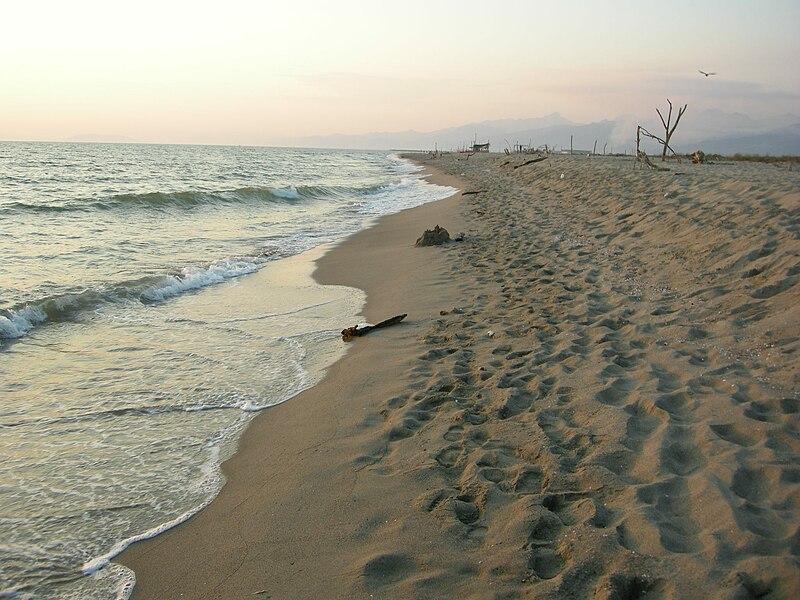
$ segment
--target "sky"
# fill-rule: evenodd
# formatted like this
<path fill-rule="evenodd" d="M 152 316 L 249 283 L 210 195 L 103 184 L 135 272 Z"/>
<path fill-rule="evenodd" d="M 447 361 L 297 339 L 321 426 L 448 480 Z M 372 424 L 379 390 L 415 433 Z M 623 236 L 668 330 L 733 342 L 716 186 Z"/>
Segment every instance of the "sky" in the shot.
<path fill-rule="evenodd" d="M 652 113 L 668 99 L 696 110 L 716 108 L 757 118 L 800 112 L 800 8 L 798 0 L 673 0 L 669 2 L 552 0 L 397 0 L 185 1 L 0 0 L 0 140 L 65 140 L 80 136 L 113 136 L 142 142 L 276 145 L 301 136 L 407 130 L 428 131 L 492 119 L 537 117 L 556 112 L 577 123 Z M 707 79 L 698 70 L 718 73 Z"/>

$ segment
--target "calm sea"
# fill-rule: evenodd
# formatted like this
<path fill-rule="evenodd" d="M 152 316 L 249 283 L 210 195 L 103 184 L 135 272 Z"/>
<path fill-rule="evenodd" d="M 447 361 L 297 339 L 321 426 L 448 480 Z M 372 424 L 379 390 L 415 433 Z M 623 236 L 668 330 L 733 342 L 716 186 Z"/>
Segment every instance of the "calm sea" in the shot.
<path fill-rule="evenodd" d="M 132 541 L 155 535 L 203 508 L 221 489 L 220 463 L 235 449 L 236 440 L 254 412 L 286 400 L 319 380 L 327 366 L 344 351 L 337 331 L 354 320 L 364 301 L 358 290 L 314 285 L 307 251 L 342 238 L 364 227 L 372 218 L 449 196 L 454 190 L 425 183 L 411 164 L 387 153 L 244 147 L 0 142 L 0 598 L 125 598 L 135 577 L 111 559 Z"/>

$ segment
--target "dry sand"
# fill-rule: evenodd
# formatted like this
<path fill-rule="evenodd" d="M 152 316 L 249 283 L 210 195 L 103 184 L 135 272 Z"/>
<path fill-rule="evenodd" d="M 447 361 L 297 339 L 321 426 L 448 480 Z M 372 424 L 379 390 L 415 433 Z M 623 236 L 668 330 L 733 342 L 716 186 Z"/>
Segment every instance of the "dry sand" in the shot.
<path fill-rule="evenodd" d="M 419 160 L 460 179 L 460 189 L 483 192 L 454 198 L 382 219 L 322 258 L 316 277 L 322 282 L 356 286 L 368 292 L 367 319 L 373 322 L 406 311 L 409 322 L 358 339 L 318 387 L 258 416 L 243 437 L 239 451 L 225 466 L 228 482 L 217 500 L 189 522 L 127 551 L 120 557 L 139 577 L 134 598 L 794 598 L 800 594 L 800 405 L 798 363 L 800 337 L 800 174 L 768 165 L 671 163 L 668 173 L 633 169 L 631 158 L 557 157 L 521 167 L 527 156 L 449 155 Z M 417 236 L 437 223 L 467 239 L 441 247 L 412 248 Z"/>

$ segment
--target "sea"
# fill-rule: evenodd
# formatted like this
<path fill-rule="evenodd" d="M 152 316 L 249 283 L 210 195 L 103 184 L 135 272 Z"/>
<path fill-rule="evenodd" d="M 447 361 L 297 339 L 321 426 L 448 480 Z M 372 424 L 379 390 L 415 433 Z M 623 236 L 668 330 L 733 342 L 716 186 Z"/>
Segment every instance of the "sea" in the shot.
<path fill-rule="evenodd" d="M 333 245 L 383 215 L 447 197 L 456 190 L 427 183 L 416 166 L 388 152 L 228 146 L 0 142 L 0 598 L 128 598 L 135 583 L 135 574 L 113 560 L 130 543 L 157 535 L 207 506 L 224 485 L 220 464 L 235 451 L 237 440 L 255 413 L 286 401 L 320 380 L 329 366 L 346 352 L 339 331 L 358 322 L 365 294 L 349 287 L 317 285 L 312 279 L 313 261 Z"/>

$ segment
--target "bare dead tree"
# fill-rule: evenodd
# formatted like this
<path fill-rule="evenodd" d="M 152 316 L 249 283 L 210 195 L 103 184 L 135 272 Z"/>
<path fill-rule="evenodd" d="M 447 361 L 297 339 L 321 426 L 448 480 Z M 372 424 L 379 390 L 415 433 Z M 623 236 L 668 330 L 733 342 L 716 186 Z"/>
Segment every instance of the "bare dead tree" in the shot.
<path fill-rule="evenodd" d="M 661 157 L 662 162 L 665 161 L 668 148 L 675 154 L 675 152 L 669 146 L 669 142 L 680 120 L 689 105 L 685 104 L 683 108 L 679 109 L 677 117 L 674 125 L 671 125 L 671 119 L 673 110 L 673 106 L 670 100 L 666 99 L 669 105 L 669 110 L 667 119 L 665 120 L 659 109 L 656 109 L 657 112 L 665 129 L 665 138 L 663 141 L 663 147 Z"/>

